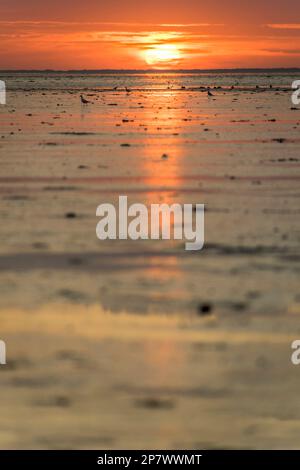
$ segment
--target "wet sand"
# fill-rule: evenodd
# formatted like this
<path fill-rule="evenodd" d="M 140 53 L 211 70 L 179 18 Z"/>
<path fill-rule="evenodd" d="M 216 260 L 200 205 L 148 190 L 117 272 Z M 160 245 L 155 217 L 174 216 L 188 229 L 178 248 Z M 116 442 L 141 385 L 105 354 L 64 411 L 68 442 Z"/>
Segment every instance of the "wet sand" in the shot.
<path fill-rule="evenodd" d="M 300 336 L 299 249 L 300 109 L 293 109 L 287 85 L 272 88 L 247 86 L 212 90 L 214 96 L 208 99 L 206 89 L 184 86 L 186 82 L 171 83 L 171 89 L 131 87 L 131 91 L 89 88 L 82 93 L 94 104 L 81 106 L 77 88 L 32 89 L 27 80 L 25 87 L 10 87 L 7 106 L 0 108 L 0 152 L 1 156 L 0 197 L 1 228 L 0 235 L 0 338 L 7 342 L 8 365 L 0 368 L 1 393 L 0 408 L 1 421 L 0 448 L 297 448 L 300 423 L 298 402 L 299 376 L 297 367 L 291 364 L 291 342 Z M 183 241 L 133 241 L 100 242 L 96 237 L 96 207 L 103 202 L 116 202 L 120 194 L 128 195 L 129 202 L 158 203 L 205 203 L 205 250 L 192 253 L 185 252 Z"/>

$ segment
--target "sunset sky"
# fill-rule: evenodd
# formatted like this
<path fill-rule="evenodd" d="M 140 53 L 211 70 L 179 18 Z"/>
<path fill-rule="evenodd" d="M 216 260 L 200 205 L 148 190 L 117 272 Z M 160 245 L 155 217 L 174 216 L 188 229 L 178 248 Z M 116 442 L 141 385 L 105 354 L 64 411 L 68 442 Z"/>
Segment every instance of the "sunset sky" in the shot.
<path fill-rule="evenodd" d="M 300 67 L 300 3 L 295 0 L 216 0 L 212 1 L 196 0 L 124 0 L 53 0 L 43 3 L 39 0 L 0 0 L 0 69 L 104 69 L 193 68 L 292 67 Z"/>

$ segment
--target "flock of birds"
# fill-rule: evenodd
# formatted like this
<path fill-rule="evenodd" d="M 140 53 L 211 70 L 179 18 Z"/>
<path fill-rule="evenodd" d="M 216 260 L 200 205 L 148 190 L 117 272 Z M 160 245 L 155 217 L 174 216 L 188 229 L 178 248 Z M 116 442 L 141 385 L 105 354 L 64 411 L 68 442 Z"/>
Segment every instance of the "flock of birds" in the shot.
<path fill-rule="evenodd" d="M 121 88 L 117 86 L 116 86 L 112 88 L 112 91 L 116 91 L 119 89 L 124 91 L 125 90 L 128 95 L 132 90 L 126 86 Z M 85 97 L 81 94 L 80 96 L 81 102 L 84 105 L 92 104 L 94 103 L 84 98 Z M 212 93 L 210 86 L 209 88 L 209 86 L 206 88 L 207 94 L 208 98 L 216 96 Z M 185 91 L 186 87 L 182 85 L 181 89 Z M 235 88 L 236 87 L 232 85 L 230 90 L 234 90 Z M 269 86 L 270 89 L 273 89 L 273 87 L 271 83 Z M 257 85 L 256 84 L 256 89 L 258 90 L 261 88 Z M 170 85 L 169 87 L 168 85 L 168 90 L 171 89 Z M 222 87 L 217 87 L 220 88 Z"/>
<path fill-rule="evenodd" d="M 84 98 L 84 97 L 81 93 L 80 98 L 82 105 L 93 104 L 92 102 Z M 212 97 L 215 95 L 210 91 L 210 87 L 208 87 L 207 90 L 207 95 L 208 97 Z M 132 91 L 127 87 L 125 87 L 125 90 L 128 94 Z M 113 91 L 117 91 L 118 90 L 118 86 L 117 86 L 112 89 Z M 182 87 L 182 89 L 185 89 L 185 87 Z"/>

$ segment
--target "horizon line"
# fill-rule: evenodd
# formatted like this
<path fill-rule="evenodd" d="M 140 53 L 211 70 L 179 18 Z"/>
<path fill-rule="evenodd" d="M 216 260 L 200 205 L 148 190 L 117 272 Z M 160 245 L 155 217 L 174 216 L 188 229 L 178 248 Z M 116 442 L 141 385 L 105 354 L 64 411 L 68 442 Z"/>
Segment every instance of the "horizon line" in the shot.
<path fill-rule="evenodd" d="M 108 68 L 100 69 L 54 69 L 50 68 L 32 69 L 0 69 L 0 73 L 20 73 L 24 72 L 53 73 L 119 73 L 194 73 L 225 72 L 236 72 L 240 71 L 253 72 L 263 71 L 268 72 L 276 72 L 280 71 L 289 72 L 296 72 L 300 71 L 300 67 L 269 67 L 265 68 L 259 67 L 258 68 L 252 67 L 236 67 L 234 68 L 222 68 L 200 69 L 196 68 L 190 69 L 112 69 Z"/>

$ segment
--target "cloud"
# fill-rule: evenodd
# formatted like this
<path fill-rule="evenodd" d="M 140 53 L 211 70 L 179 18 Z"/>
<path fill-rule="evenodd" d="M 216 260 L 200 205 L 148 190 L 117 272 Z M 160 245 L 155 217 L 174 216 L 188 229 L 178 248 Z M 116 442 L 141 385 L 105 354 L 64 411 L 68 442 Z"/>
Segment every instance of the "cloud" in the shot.
<path fill-rule="evenodd" d="M 216 23 L 155 23 L 72 21 L 0 21 L 0 61 L 3 67 L 19 68 L 28 66 L 38 68 L 113 68 L 126 67 L 130 63 L 133 68 L 142 68 L 145 64 L 145 57 L 150 50 L 165 45 L 175 47 L 181 54 L 180 61 L 184 66 L 194 68 L 200 64 L 204 67 L 245 66 L 271 65 L 276 66 L 285 65 L 296 66 L 299 54 L 295 40 L 291 43 L 291 36 L 299 37 L 300 24 L 286 23 L 262 25 L 258 23 L 253 30 L 242 27 L 234 27 L 230 24 L 224 25 Z"/>
<path fill-rule="evenodd" d="M 265 52 L 277 54 L 286 54 L 299 55 L 300 53 L 300 49 L 282 49 L 271 48 L 267 49 L 262 49 L 263 52 Z"/>
<path fill-rule="evenodd" d="M 63 27 L 74 27 L 87 28 L 94 27 L 99 28 L 108 26 L 131 27 L 136 28 L 136 27 L 145 29 L 149 27 L 151 28 L 155 27 L 170 28 L 193 28 L 206 27 L 204 28 L 213 27 L 221 27 L 225 24 L 217 23 L 147 23 L 125 22 L 93 22 L 57 21 L 25 21 L 21 20 L 11 21 L 6 21 L 0 20 L 0 25 L 4 27 L 39 27 L 49 28 L 62 26 Z"/>
<path fill-rule="evenodd" d="M 285 23 L 280 24 L 280 23 L 278 24 L 268 24 L 264 25 L 266 26 L 273 29 L 277 29 L 294 30 L 300 30 L 300 23 L 289 23 L 283 24 Z"/>

